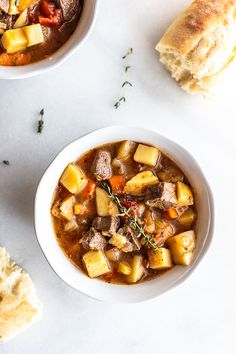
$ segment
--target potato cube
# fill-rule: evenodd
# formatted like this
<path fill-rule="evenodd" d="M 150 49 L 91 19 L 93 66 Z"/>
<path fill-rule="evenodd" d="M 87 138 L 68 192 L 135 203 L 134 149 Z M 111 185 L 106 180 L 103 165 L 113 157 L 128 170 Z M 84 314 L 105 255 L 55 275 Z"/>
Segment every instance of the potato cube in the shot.
<path fill-rule="evenodd" d="M 163 248 L 158 248 L 155 252 L 151 250 L 150 250 L 148 255 L 149 257 L 149 261 L 150 267 L 151 269 L 155 269 L 162 270 L 170 268 L 173 266 L 172 262 L 171 253 L 169 249 Z"/>
<path fill-rule="evenodd" d="M 124 188 L 124 192 L 133 195 L 142 195 L 144 192 L 147 186 L 155 184 L 158 182 L 158 178 L 150 171 L 144 171 L 140 173 L 139 173 L 129 180 L 126 184 Z"/>
<path fill-rule="evenodd" d="M 75 220 L 70 220 L 72 221 L 67 222 L 64 227 L 64 231 L 67 232 L 71 232 L 77 229 L 78 227 L 78 226 Z"/>
<path fill-rule="evenodd" d="M 189 186 L 185 184 L 182 182 L 178 181 L 177 184 L 177 191 L 178 205 L 181 206 L 185 206 L 192 205 L 194 204 L 194 200 L 192 192 Z"/>
<path fill-rule="evenodd" d="M 97 187 L 96 190 L 96 200 L 97 214 L 100 216 L 107 216 L 112 215 L 110 216 L 115 216 L 119 214 L 119 210 L 116 204 L 111 199 L 105 190 L 101 188 Z"/>
<path fill-rule="evenodd" d="M 143 257 L 139 255 L 135 255 L 133 258 L 132 263 L 132 270 L 131 274 L 127 277 L 128 282 L 133 283 L 135 283 L 141 279 L 144 273 L 145 269 L 142 263 L 143 261 Z"/>
<path fill-rule="evenodd" d="M 28 11 L 26 8 L 19 16 L 14 24 L 13 28 L 16 29 L 16 28 L 20 28 L 26 25 L 27 24 L 28 16 Z"/>
<path fill-rule="evenodd" d="M 138 143 L 134 143 L 136 142 L 126 140 L 122 142 L 118 150 L 117 157 L 117 159 L 124 161 L 128 160 L 133 154 L 136 148 L 137 144 Z"/>
<path fill-rule="evenodd" d="M 60 212 L 63 217 L 70 221 L 71 220 L 73 219 L 73 215 L 74 197 L 72 196 L 67 198 L 63 201 L 62 202 L 60 206 Z"/>
<path fill-rule="evenodd" d="M 180 256 L 181 255 L 175 255 L 173 259 L 175 264 L 186 266 L 190 265 L 193 258 L 193 252 L 191 251 L 186 253 L 185 253 Z"/>
<path fill-rule="evenodd" d="M 39 24 L 31 24 L 33 25 L 26 26 L 22 28 L 24 32 L 28 42 L 27 45 L 29 47 L 38 44 L 42 43 L 44 40 L 44 38 L 41 25 Z"/>
<path fill-rule="evenodd" d="M 194 222 L 196 218 L 196 214 L 192 208 L 188 208 L 184 213 L 180 215 L 179 220 L 179 222 L 183 225 L 187 227 L 190 227 Z"/>
<path fill-rule="evenodd" d="M 134 160 L 137 162 L 150 166 L 154 167 L 156 165 L 159 153 L 158 149 L 153 147 L 141 144 L 139 144 L 134 155 Z"/>
<path fill-rule="evenodd" d="M 109 266 L 104 255 L 103 255 L 102 251 L 90 251 L 83 255 L 83 260 L 88 273 L 89 277 L 94 278 L 102 275 L 109 272 L 110 270 Z"/>
<path fill-rule="evenodd" d="M 172 255 L 173 262 L 176 264 L 185 265 L 189 265 L 192 259 L 193 251 L 195 247 L 195 234 L 193 230 L 191 230 L 182 233 L 178 235 L 172 237 L 167 240 L 167 243 Z"/>
<path fill-rule="evenodd" d="M 119 262 L 118 268 L 118 272 L 121 274 L 126 275 L 130 275 L 132 271 L 132 269 L 129 264 L 128 264 L 124 262 Z"/>
<path fill-rule="evenodd" d="M 114 234 L 109 241 L 110 244 L 118 248 L 118 249 L 122 249 L 126 243 L 127 242 L 127 238 L 125 236 L 118 234 Z"/>
<path fill-rule="evenodd" d="M 113 249 L 107 250 L 106 249 L 105 254 L 107 258 L 111 261 L 115 262 L 119 261 L 119 260 L 121 256 L 122 252 L 115 247 L 111 248 Z"/>
<path fill-rule="evenodd" d="M 86 185 L 87 184 L 87 180 L 85 176 L 83 171 L 80 168 L 80 167 L 71 163 L 67 166 L 62 175 L 60 179 L 60 183 L 70 192 L 74 194 L 81 192 Z"/>
<path fill-rule="evenodd" d="M 1 38 L 2 44 L 7 53 L 14 53 L 18 51 L 25 50 L 27 46 L 27 39 L 23 30 L 21 28 L 17 29 L 14 29 L 5 31 Z"/>

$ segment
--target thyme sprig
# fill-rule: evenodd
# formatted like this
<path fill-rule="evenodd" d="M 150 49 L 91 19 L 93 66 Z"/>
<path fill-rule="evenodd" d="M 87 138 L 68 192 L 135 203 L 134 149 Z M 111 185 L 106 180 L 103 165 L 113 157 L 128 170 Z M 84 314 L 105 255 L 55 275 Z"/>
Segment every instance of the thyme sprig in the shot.
<path fill-rule="evenodd" d="M 1 162 L 5 165 L 9 166 L 10 164 L 9 160 L 4 160 Z"/>
<path fill-rule="evenodd" d="M 114 106 L 117 110 L 118 108 L 121 104 L 123 101 L 123 103 L 126 102 L 126 99 L 123 95 L 122 97 L 118 99 L 116 103 L 115 102 Z"/>
<path fill-rule="evenodd" d="M 40 114 L 40 118 L 38 122 L 38 126 L 37 133 L 42 133 L 42 131 L 44 127 L 44 109 L 41 109 Z"/>
<path fill-rule="evenodd" d="M 118 207 L 120 212 L 119 216 L 126 216 L 137 234 L 137 238 L 142 237 L 142 242 L 147 248 L 151 249 L 152 248 L 155 253 L 157 249 L 157 245 L 153 235 L 150 235 L 146 234 L 145 229 L 145 225 L 138 219 L 137 215 L 135 215 L 131 214 L 131 208 L 128 209 L 124 206 L 122 204 L 119 198 L 112 190 L 108 183 L 103 181 L 100 185 L 107 192 L 109 196 L 115 203 Z"/>
<path fill-rule="evenodd" d="M 132 87 L 134 86 L 130 83 L 130 82 L 126 80 L 126 81 L 123 82 L 122 87 L 122 88 L 126 85 L 128 85 Z"/>
<path fill-rule="evenodd" d="M 133 53 L 133 48 L 129 48 L 127 52 L 123 57 L 122 55 L 122 59 L 124 59 L 128 56 Z"/>
<path fill-rule="evenodd" d="M 121 103 L 125 103 L 126 102 L 126 98 L 123 96 L 117 100 L 114 105 L 115 108 L 118 109 L 120 107 Z M 122 83 L 121 87 L 123 88 L 128 85 L 128 86 L 133 87 L 132 83 L 130 81 L 126 80 Z M 122 58 L 122 59 L 126 59 L 127 56 L 133 53 L 133 48 L 129 48 L 127 52 Z M 130 65 L 126 65 L 125 68 L 125 72 L 127 77 L 127 73 L 128 71 L 131 67 Z"/>

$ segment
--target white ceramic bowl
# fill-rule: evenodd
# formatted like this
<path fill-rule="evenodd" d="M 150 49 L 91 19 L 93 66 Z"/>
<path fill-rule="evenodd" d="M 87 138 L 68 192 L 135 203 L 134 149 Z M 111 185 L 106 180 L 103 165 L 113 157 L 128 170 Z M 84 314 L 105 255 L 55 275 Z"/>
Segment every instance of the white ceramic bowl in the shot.
<path fill-rule="evenodd" d="M 0 66 L 0 79 L 18 79 L 35 76 L 56 67 L 61 64 L 75 52 L 84 42 L 88 37 L 91 32 L 96 16 L 98 8 L 99 0 L 84 0 L 83 10 L 76 29 L 69 39 L 65 43 L 65 44 L 54 53 L 50 56 L 43 60 L 28 65 L 22 66 Z"/>
<path fill-rule="evenodd" d="M 168 139 L 154 131 L 147 130 L 142 128 L 132 127 L 113 126 L 97 130 L 82 137 L 70 144 L 62 150 L 48 168 L 42 178 L 39 184 L 36 195 L 35 204 L 35 227 L 39 243 L 48 261 L 59 277 L 72 287 L 89 296 L 103 301 L 128 303 L 137 302 L 153 298 L 169 290 L 182 283 L 193 271 L 206 253 L 212 239 L 214 219 L 214 210 L 212 194 L 203 173 L 195 160 L 185 149 Z M 61 175 L 67 164 L 77 159 L 80 155 L 96 146 L 111 142 L 120 141 L 126 139 L 151 144 L 157 146 L 165 153 L 171 157 L 182 169 L 188 178 L 193 187 L 195 192 L 198 212 L 198 220 L 196 228 L 197 236 L 197 242 L 194 259 L 191 265 L 187 267 L 176 266 L 160 277 L 143 283 L 129 286 L 108 284 L 97 279 L 91 279 L 74 267 L 63 253 L 58 245 L 54 233 L 50 213 L 50 209 L 54 191 Z"/>

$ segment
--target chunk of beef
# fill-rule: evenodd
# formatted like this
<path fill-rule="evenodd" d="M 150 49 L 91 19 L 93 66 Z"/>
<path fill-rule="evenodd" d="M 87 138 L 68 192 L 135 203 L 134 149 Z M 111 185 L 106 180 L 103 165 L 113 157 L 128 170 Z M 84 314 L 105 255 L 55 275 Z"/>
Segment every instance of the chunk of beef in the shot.
<path fill-rule="evenodd" d="M 98 232 L 95 228 L 91 227 L 89 231 L 85 232 L 80 240 L 80 242 L 85 249 L 97 250 L 101 250 L 106 246 L 107 242 L 100 232 Z"/>
<path fill-rule="evenodd" d="M 0 10 L 0 22 L 4 24 L 5 24 L 5 26 L 4 30 L 11 29 L 13 26 L 13 15 L 10 15 L 6 14 Z"/>
<path fill-rule="evenodd" d="M 99 150 L 96 155 L 93 162 L 91 169 L 92 174 L 93 174 L 98 181 L 105 180 L 109 179 L 112 175 L 111 159 L 111 155 L 108 151 L 104 150 Z"/>
<path fill-rule="evenodd" d="M 114 234 L 117 230 L 120 224 L 120 220 L 119 217 L 113 216 L 103 216 L 99 217 L 96 217 L 93 221 L 92 226 L 96 229 L 101 231 L 105 231 L 111 234 Z"/>
<path fill-rule="evenodd" d="M 127 224 L 126 225 L 118 230 L 118 234 L 125 236 L 127 240 L 126 244 L 123 246 L 121 250 L 124 252 L 131 252 L 135 251 L 140 250 L 141 246 L 136 234 L 132 227 Z"/>
<path fill-rule="evenodd" d="M 76 15 L 80 13 L 81 9 L 81 1 L 79 0 L 57 0 L 57 3 L 59 7 L 60 7 L 62 11 L 63 19 L 66 21 L 71 21 Z"/>
<path fill-rule="evenodd" d="M 177 205 L 176 188 L 175 184 L 171 183 L 163 182 L 159 183 L 148 187 L 146 191 L 145 202 L 147 206 L 158 208 L 162 210 L 166 210 Z"/>
<path fill-rule="evenodd" d="M 158 177 L 161 181 L 166 182 L 172 183 L 176 183 L 181 180 L 183 179 L 183 175 L 181 171 L 176 167 L 172 166 L 165 166 L 167 167 L 163 167 L 157 174 Z"/>
<path fill-rule="evenodd" d="M 0 10 L 6 13 L 8 13 L 10 1 L 8 0 L 0 0 Z"/>

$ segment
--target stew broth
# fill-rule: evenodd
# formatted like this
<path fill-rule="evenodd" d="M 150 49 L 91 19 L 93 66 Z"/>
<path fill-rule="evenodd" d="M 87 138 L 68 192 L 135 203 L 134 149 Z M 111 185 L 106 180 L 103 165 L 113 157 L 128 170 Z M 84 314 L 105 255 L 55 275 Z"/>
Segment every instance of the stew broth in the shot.
<path fill-rule="evenodd" d="M 52 205 L 52 217 L 56 238 L 61 249 L 74 265 L 87 274 L 95 269 L 89 276 L 99 278 L 109 283 L 130 284 L 158 277 L 176 264 L 188 265 L 191 261 L 195 242 L 194 227 L 197 215 L 194 203 L 194 197 L 191 186 L 187 178 L 174 162 L 157 148 L 133 142 L 124 141 L 104 145 L 88 151 L 72 164 L 68 165 L 61 178 L 56 189 Z M 81 171 L 86 181 L 85 186 L 77 193 L 72 193 L 70 181 L 71 175 L 68 171 L 72 167 Z M 98 260 L 90 260 L 90 256 L 99 256 Z M 110 203 L 110 209 L 106 210 L 107 198 Z M 100 193 L 106 197 L 105 201 L 100 199 Z M 114 197 L 118 198 L 119 204 L 114 201 Z M 101 266 L 102 262 L 106 262 L 105 266 Z M 123 207 L 129 215 L 124 213 Z M 151 155 L 156 155 L 156 160 Z M 143 232 L 139 233 L 139 227 Z M 64 207 L 65 201 L 68 205 Z"/>

